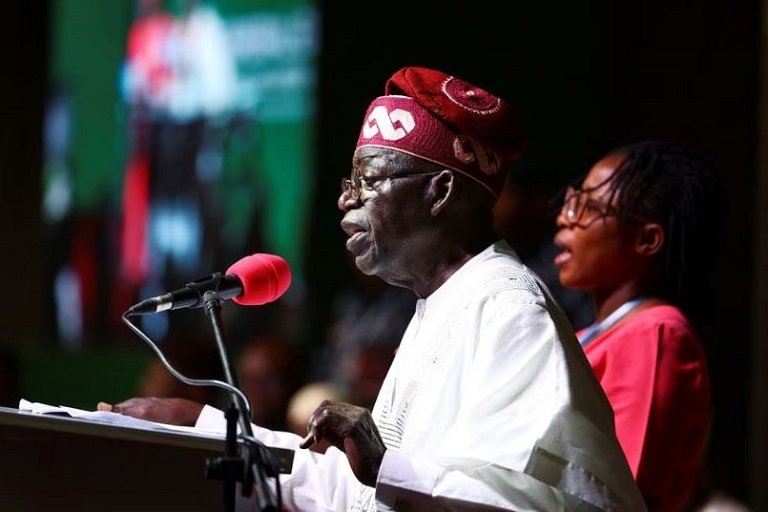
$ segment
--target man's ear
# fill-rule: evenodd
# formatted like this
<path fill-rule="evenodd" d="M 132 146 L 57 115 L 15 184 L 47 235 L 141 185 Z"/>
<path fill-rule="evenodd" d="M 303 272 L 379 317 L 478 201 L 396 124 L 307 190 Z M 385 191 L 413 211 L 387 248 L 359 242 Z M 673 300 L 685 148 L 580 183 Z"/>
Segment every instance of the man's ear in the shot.
<path fill-rule="evenodd" d="M 639 254 L 645 256 L 655 256 L 661 249 L 665 241 L 665 235 L 663 227 L 657 223 L 643 223 L 638 229 L 636 233 L 635 244 L 635 251 Z"/>
<path fill-rule="evenodd" d="M 449 170 L 444 170 L 432 177 L 428 191 L 430 203 L 430 211 L 433 216 L 437 216 L 448 203 L 453 194 L 456 183 L 455 177 L 453 172 Z"/>

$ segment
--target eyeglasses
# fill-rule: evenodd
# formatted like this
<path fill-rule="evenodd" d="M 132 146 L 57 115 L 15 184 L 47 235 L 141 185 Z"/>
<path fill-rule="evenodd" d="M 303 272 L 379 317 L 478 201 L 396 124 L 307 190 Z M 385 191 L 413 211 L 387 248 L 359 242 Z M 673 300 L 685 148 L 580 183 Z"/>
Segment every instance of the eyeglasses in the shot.
<path fill-rule="evenodd" d="M 442 171 L 424 172 L 393 176 L 365 177 L 361 175 L 357 169 L 353 168 L 351 172 L 350 178 L 343 178 L 341 182 L 341 195 L 345 194 L 346 192 L 350 192 L 351 198 L 355 201 L 359 201 L 364 190 L 369 192 L 374 190 L 373 185 L 377 182 L 387 180 L 391 180 L 409 178 L 420 176 L 437 174 Z"/>
<path fill-rule="evenodd" d="M 585 228 L 592 224 L 595 220 L 616 214 L 617 210 L 613 207 L 589 197 L 588 192 L 581 189 L 577 189 L 573 187 L 567 187 L 562 207 L 560 213 L 567 221 L 570 225 L 576 225 Z"/>

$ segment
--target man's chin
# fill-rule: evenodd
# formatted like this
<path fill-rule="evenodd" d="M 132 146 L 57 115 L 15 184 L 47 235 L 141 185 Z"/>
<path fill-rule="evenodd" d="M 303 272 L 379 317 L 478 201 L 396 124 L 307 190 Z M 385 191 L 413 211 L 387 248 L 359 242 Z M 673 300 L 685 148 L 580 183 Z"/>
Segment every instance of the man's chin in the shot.
<path fill-rule="evenodd" d="M 355 256 L 354 261 L 356 266 L 361 273 L 368 276 L 378 276 L 378 262 L 373 257 L 372 252 L 369 247 L 363 252 Z"/>
<path fill-rule="evenodd" d="M 368 259 L 363 256 L 355 256 L 355 264 L 359 271 L 363 274 L 368 276 L 372 276 L 376 275 L 375 268 Z"/>

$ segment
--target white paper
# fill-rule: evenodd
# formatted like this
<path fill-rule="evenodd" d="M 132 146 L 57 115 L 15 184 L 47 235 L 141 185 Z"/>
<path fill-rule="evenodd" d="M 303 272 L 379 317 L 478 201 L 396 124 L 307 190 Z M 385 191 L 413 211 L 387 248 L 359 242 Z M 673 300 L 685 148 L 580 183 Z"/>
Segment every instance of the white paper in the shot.
<path fill-rule="evenodd" d="M 202 435 L 199 429 L 194 427 L 173 425 L 144 420 L 112 412 L 104 411 L 88 411 L 66 406 L 55 406 L 38 402 L 31 402 L 22 398 L 19 404 L 18 410 L 39 414 L 66 415 L 76 418 L 101 423 L 158 431 L 174 431 Z M 221 438 L 222 436 L 206 432 L 206 437 L 212 437 Z"/>

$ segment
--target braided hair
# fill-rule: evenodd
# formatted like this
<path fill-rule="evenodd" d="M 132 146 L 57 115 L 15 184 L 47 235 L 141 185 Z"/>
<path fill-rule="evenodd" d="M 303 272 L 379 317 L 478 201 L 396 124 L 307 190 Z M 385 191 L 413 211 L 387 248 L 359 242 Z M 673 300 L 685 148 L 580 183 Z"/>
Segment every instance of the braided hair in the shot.
<path fill-rule="evenodd" d="M 719 220 L 722 216 L 717 211 L 722 205 L 717 196 L 719 189 L 715 175 L 709 163 L 680 144 L 663 141 L 643 141 L 618 148 L 610 153 L 624 156 L 623 160 L 609 179 L 609 205 L 616 199 L 618 217 L 623 226 L 638 218 L 659 224 L 664 228 L 665 240 L 660 253 L 658 268 L 658 291 L 661 297 L 689 310 L 699 307 L 695 299 L 700 298 L 711 253 L 711 243 L 716 235 Z"/>

